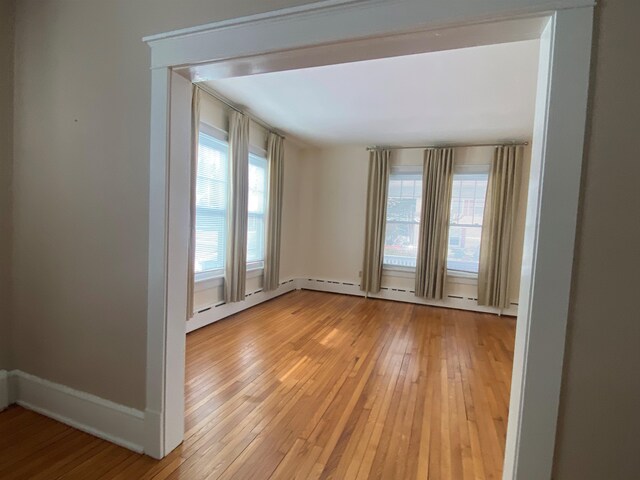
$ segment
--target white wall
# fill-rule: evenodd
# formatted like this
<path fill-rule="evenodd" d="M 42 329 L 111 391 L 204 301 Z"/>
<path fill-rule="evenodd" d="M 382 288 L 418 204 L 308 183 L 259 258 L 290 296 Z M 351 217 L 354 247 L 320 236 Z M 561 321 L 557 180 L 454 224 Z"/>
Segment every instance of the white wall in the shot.
<path fill-rule="evenodd" d="M 282 282 L 292 277 L 298 264 L 298 230 L 297 226 L 298 206 L 298 159 L 300 155 L 298 145 L 285 138 L 284 173 L 283 202 L 281 244 L 281 265 L 280 278 Z M 228 123 L 229 107 L 203 92 L 201 96 L 201 121 L 224 132 L 228 132 Z M 209 307 L 223 301 L 223 287 L 220 279 L 213 279 L 196 283 L 194 295 L 194 306 L 196 311 Z M 251 120 L 249 139 L 251 146 L 263 149 L 267 148 L 268 133 L 265 128 Z M 246 290 L 249 293 L 262 288 L 263 276 L 254 274 L 250 272 L 247 277 Z"/>
<path fill-rule="evenodd" d="M 12 228 L 11 215 L 11 190 L 13 163 L 13 101 L 14 19 L 15 4 L 13 0 L 0 0 L 0 66 L 0 131 L 0 370 L 11 368 L 10 347 L 11 326 L 10 295 L 11 253 L 11 234 Z"/>
<path fill-rule="evenodd" d="M 301 187 L 300 212 L 300 221 L 302 236 L 300 243 L 303 273 L 309 278 L 338 281 L 359 284 L 362 265 L 364 238 L 367 187 L 368 153 L 365 146 L 342 146 L 302 150 L 300 182 Z M 519 208 L 514 237 L 515 248 L 511 268 L 511 284 L 510 291 L 512 302 L 517 303 L 518 297 L 530 157 L 530 147 L 525 148 Z M 456 165 L 490 164 L 494 149 L 485 147 L 456 148 Z M 477 286 L 468 281 L 449 277 L 447 287 L 447 294 L 477 297 Z M 422 165 L 422 149 L 394 151 L 393 164 L 402 165 Z M 387 272 L 383 276 L 383 286 L 388 287 L 413 289 L 415 277 Z"/>

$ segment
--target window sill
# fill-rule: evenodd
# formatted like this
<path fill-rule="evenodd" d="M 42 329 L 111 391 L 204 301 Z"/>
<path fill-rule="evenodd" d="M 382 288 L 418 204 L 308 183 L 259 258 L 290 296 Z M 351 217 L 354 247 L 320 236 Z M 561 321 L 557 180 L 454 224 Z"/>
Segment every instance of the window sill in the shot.
<path fill-rule="evenodd" d="M 213 271 L 211 272 L 204 272 L 201 274 L 196 274 L 195 283 L 195 291 L 200 291 L 218 287 L 224 284 L 224 272 L 220 271 Z M 259 277 L 263 275 L 264 271 L 263 267 L 253 267 L 255 268 L 248 267 L 247 269 L 246 278 L 249 279 Z"/>
<path fill-rule="evenodd" d="M 394 277 L 405 278 L 415 278 L 415 267 L 405 267 L 390 265 L 383 265 L 383 275 Z"/>
<path fill-rule="evenodd" d="M 447 273 L 447 277 L 451 283 L 473 285 L 477 285 L 477 274 L 465 272 L 448 270 Z"/>
<path fill-rule="evenodd" d="M 464 272 L 448 270 L 447 275 L 449 282 L 458 284 L 477 285 L 477 274 L 475 274 Z M 409 267 L 391 266 L 383 265 L 383 275 L 391 277 L 404 278 L 415 278 L 415 268 Z"/>

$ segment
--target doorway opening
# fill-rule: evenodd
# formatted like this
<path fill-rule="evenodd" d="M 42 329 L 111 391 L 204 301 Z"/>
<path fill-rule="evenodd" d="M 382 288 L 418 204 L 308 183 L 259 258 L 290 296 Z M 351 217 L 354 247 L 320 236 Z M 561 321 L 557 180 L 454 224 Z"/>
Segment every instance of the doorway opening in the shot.
<path fill-rule="evenodd" d="M 203 47 L 193 50 L 186 39 L 207 33 L 207 29 L 149 39 L 156 53 L 152 97 L 152 151 L 148 384 L 148 453 L 161 458 L 183 439 L 184 334 L 186 295 L 185 279 L 188 235 L 188 168 L 184 168 L 189 149 L 189 112 L 191 83 L 249 74 L 270 72 L 506 42 L 540 38 L 540 50 L 528 196 L 517 329 L 504 472 L 504 478 L 516 478 L 523 472 L 545 479 L 550 472 L 561 371 L 583 139 L 592 14 L 591 5 L 494 23 L 478 23 L 478 12 L 466 11 L 451 13 L 459 27 L 425 29 L 425 25 L 439 26 L 429 9 L 411 11 L 415 27 L 400 30 L 407 33 L 381 34 L 392 29 L 392 19 L 383 22 L 374 10 L 388 8 L 379 4 L 369 10 L 380 35 L 362 40 L 354 30 L 352 37 L 340 35 L 336 27 L 334 44 L 319 40 L 313 47 L 290 32 L 288 37 L 298 47 L 285 46 L 276 33 L 263 38 L 271 53 L 250 54 L 264 50 L 265 45 L 256 45 L 255 38 L 240 43 L 237 52 L 224 56 Z M 285 23 L 299 27 L 313 16 L 317 30 L 333 15 L 349 15 L 335 6 L 319 15 L 318 10 L 305 16 L 284 12 Z M 492 17 L 513 18 L 517 13 L 488 8 Z M 211 35 L 231 35 L 234 28 L 211 27 Z M 184 41 L 178 50 L 167 48 L 173 41 Z M 252 27 L 257 34 L 265 24 L 259 22 Z M 240 23 L 235 26 L 242 29 L 252 22 Z"/>

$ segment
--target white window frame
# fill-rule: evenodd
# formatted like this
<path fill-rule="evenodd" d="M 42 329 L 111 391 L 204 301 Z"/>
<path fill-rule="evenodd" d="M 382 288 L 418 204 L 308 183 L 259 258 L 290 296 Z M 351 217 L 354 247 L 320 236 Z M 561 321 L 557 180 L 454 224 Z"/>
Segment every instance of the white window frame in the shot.
<path fill-rule="evenodd" d="M 408 278 L 415 276 L 416 267 L 392 265 L 383 263 L 383 274 L 393 276 Z M 418 175 L 422 176 L 423 172 L 423 165 L 391 165 L 390 181 L 392 175 Z M 386 235 L 386 228 L 387 222 L 385 218 L 385 237 Z M 389 192 L 389 183 L 387 186 L 387 196 Z"/>
<path fill-rule="evenodd" d="M 204 133 L 222 142 L 226 143 L 228 149 L 228 134 L 222 130 L 205 122 L 201 121 L 199 125 L 199 131 Z M 210 280 L 224 277 L 224 267 L 222 268 L 195 273 L 194 281 L 196 284 Z M 227 157 L 227 163 L 229 160 Z M 226 263 L 226 258 L 224 260 Z"/>
<path fill-rule="evenodd" d="M 196 291 L 214 287 L 223 284 L 225 272 L 225 268 L 195 273 Z M 228 133 L 221 129 L 204 122 L 200 121 L 200 131 L 219 140 L 228 144 Z M 262 274 L 264 270 L 264 257 L 262 261 L 252 262 L 247 262 L 247 272 L 252 272 L 246 278 L 253 278 Z M 253 145 L 249 145 L 249 153 L 262 158 L 266 160 L 266 149 Z M 212 280 L 220 280 L 216 282 L 212 282 Z"/>
<path fill-rule="evenodd" d="M 266 216 L 268 197 L 268 170 L 269 168 L 266 149 L 261 148 L 250 144 L 249 153 L 249 163 L 251 163 L 251 155 L 259 158 L 265 161 L 265 202 L 264 207 L 265 211 L 262 215 L 265 231 L 264 233 L 266 242 Z M 263 273 L 264 267 L 266 245 L 263 244 L 262 260 L 247 262 L 247 271 L 254 272 L 258 271 Z"/>
<path fill-rule="evenodd" d="M 456 175 L 473 174 L 485 174 L 489 177 L 491 166 L 490 164 L 466 164 L 464 165 L 454 165 L 454 181 Z M 447 277 L 454 279 L 452 283 L 469 284 L 477 284 L 478 273 L 456 270 L 454 270 L 447 268 Z M 449 228 L 451 227 L 451 223 L 449 223 Z M 462 279 L 468 280 L 466 282 Z M 448 254 L 448 248 L 447 250 L 447 256 Z"/>
<path fill-rule="evenodd" d="M 246 73 L 261 73 L 481 45 L 541 38 L 540 52 L 522 273 L 503 479 L 551 478 L 569 305 L 586 120 L 594 12 L 594 0 L 486 0 L 477 3 L 460 0 L 399 0 L 393 3 L 376 0 L 327 0 L 290 8 L 146 37 L 151 49 L 151 98 L 148 304 L 147 313 L 147 387 L 143 437 L 145 454 L 161 459 L 183 441 L 184 427 L 185 330 L 187 294 L 186 282 L 188 255 L 189 167 L 191 79 L 221 78 Z M 491 21 L 505 21 L 496 29 Z M 539 19 L 546 20 L 541 33 Z M 437 31 L 446 27 L 445 35 Z"/>

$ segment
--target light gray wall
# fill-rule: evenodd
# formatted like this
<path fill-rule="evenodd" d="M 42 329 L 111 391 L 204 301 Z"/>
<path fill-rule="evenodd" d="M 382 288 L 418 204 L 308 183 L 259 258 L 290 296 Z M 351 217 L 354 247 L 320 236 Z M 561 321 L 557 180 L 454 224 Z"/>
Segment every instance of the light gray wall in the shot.
<path fill-rule="evenodd" d="M 640 180 L 640 147 L 637 139 L 640 129 L 640 38 L 640 3 L 636 0 L 599 0 L 591 93 L 591 104 L 582 199 L 579 220 L 571 312 L 569 324 L 555 466 L 555 479 L 630 479 L 640 477 L 640 310 L 638 304 L 640 289 L 640 198 L 638 184 Z"/>
<path fill-rule="evenodd" d="M 144 409 L 145 403 L 146 323 L 147 281 L 150 78 L 149 65 L 150 49 L 140 40 L 145 35 L 303 3 L 295 0 L 239 1 L 235 0 L 117 0 L 27 0 L 18 2 L 16 42 L 15 136 L 14 257 L 14 344 L 16 368 L 128 406 Z"/>
<path fill-rule="evenodd" d="M 13 78 L 14 0 L 0 0 L 0 370 L 11 368 L 10 355 L 10 320 L 11 316 L 10 301 L 11 248 L 11 189 L 13 154 Z"/>

